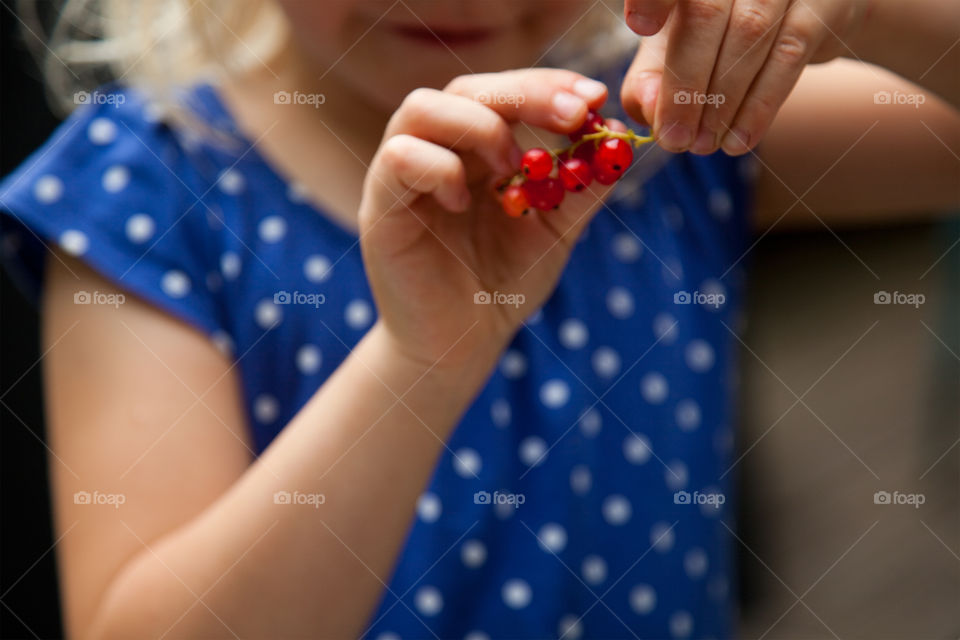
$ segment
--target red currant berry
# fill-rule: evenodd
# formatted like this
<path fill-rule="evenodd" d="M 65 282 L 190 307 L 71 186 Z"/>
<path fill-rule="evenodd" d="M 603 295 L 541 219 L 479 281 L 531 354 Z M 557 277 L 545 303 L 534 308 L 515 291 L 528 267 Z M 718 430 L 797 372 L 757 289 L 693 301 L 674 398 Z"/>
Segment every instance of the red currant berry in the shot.
<path fill-rule="evenodd" d="M 594 141 L 586 141 L 578 146 L 574 151 L 572 157 L 580 159 L 590 164 L 592 161 L 596 151 L 596 147 Z"/>
<path fill-rule="evenodd" d="M 593 181 L 593 175 L 589 163 L 579 158 L 572 158 L 561 162 L 559 170 L 559 175 L 567 191 L 578 192 L 586 188 Z"/>
<path fill-rule="evenodd" d="M 592 167 L 594 177 L 597 182 L 602 185 L 610 185 L 616 182 L 622 176 L 622 172 L 618 172 L 612 171 L 603 167 L 598 167 L 595 163 Z"/>
<path fill-rule="evenodd" d="M 521 168 L 524 175 L 531 180 L 541 180 L 547 178 L 553 169 L 553 157 L 549 152 L 541 148 L 532 148 L 525 152 L 522 157 Z"/>
<path fill-rule="evenodd" d="M 519 217 L 527 213 L 530 206 L 528 199 L 522 187 L 518 185 L 510 185 L 504 192 L 502 198 L 502 207 L 507 214 L 512 217 Z"/>
<path fill-rule="evenodd" d="M 630 144 L 624 140 L 617 138 L 609 138 L 602 141 L 596 152 L 593 162 L 595 167 L 601 167 L 604 171 L 609 172 L 623 173 L 629 166 L 633 159 L 633 152 Z"/>
<path fill-rule="evenodd" d="M 581 128 L 569 135 L 571 141 L 575 142 L 580 139 L 585 135 L 595 133 L 597 132 L 597 128 L 605 124 L 605 120 L 598 112 L 590 110 L 585 121 Z"/>
<path fill-rule="evenodd" d="M 558 178 L 547 178 L 542 180 L 528 180 L 523 183 L 522 187 L 528 201 L 532 206 L 541 211 L 548 211 L 558 206 L 562 201 L 565 193 L 563 181 Z"/>

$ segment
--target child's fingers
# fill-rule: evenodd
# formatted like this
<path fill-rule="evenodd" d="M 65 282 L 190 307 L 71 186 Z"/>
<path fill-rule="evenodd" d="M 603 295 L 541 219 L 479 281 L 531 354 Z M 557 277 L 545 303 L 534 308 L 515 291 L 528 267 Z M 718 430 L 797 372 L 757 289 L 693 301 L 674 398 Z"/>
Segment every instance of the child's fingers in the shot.
<path fill-rule="evenodd" d="M 643 38 L 639 50 L 624 79 L 621 91 L 621 101 L 625 111 L 634 119 L 642 124 L 652 127 L 663 78 L 667 41 L 667 33 L 662 33 L 655 36 Z"/>
<path fill-rule="evenodd" d="M 411 135 L 401 134 L 388 138 L 381 146 L 374 158 L 365 180 L 363 202 L 361 209 L 361 224 L 366 216 L 371 216 L 375 219 L 388 212 L 406 210 L 420 195 L 431 194 L 441 206 L 452 212 L 464 212 L 469 204 L 470 198 L 464 165 L 460 157 L 451 150 Z"/>
<path fill-rule="evenodd" d="M 671 11 L 677 0 L 626 0 L 624 7 L 625 20 L 628 26 L 640 36 L 650 36 L 656 34 L 664 26 Z"/>
<path fill-rule="evenodd" d="M 606 101 L 607 89 L 603 84 L 572 71 L 557 69 L 534 68 L 514 71 L 460 76 L 449 83 L 444 91 L 471 99 L 488 107 L 510 122 L 522 121 L 534 126 L 558 132 L 570 132 L 579 127 L 585 119 L 589 109 L 597 109 Z"/>
<path fill-rule="evenodd" d="M 385 133 L 385 139 L 404 134 L 424 139 L 449 149 L 475 152 L 487 162 L 493 171 L 507 175 L 515 171 L 521 153 L 508 124 L 494 112 L 475 102 L 460 96 L 424 88 L 410 93 L 390 120 Z"/>

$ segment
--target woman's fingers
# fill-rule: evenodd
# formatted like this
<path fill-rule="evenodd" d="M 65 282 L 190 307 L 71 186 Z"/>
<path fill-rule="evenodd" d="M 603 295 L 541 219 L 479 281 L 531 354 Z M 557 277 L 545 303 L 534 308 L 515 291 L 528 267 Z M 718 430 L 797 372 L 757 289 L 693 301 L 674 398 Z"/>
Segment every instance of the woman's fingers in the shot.
<path fill-rule="evenodd" d="M 704 109 L 697 139 L 691 149 L 694 153 L 707 154 L 714 152 L 718 149 L 725 134 L 730 128 L 741 104 L 755 78 L 765 63 L 787 7 L 789 0 L 735 0 L 729 20 L 727 31 L 716 62 L 707 92 L 707 96 L 716 96 L 714 108 Z"/>
<path fill-rule="evenodd" d="M 624 7 L 625 20 L 628 26 L 640 36 L 650 36 L 658 33 L 666 23 L 669 15 L 678 0 L 625 0 Z"/>
<path fill-rule="evenodd" d="M 521 121 L 534 126 L 562 133 L 573 131 L 583 123 L 589 109 L 597 109 L 606 101 L 607 89 L 603 84 L 572 71 L 535 68 L 497 73 L 467 75 L 456 78 L 445 87 L 445 92 L 464 97 L 484 105 L 509 122 Z"/>

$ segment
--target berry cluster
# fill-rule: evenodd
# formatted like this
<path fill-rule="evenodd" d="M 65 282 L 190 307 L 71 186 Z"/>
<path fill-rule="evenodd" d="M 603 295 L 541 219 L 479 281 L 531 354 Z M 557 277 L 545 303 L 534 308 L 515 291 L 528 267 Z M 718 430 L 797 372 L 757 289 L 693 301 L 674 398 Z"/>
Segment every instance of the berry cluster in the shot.
<path fill-rule="evenodd" d="M 608 128 L 603 117 L 596 112 L 590 111 L 583 126 L 569 136 L 572 144 L 568 147 L 550 151 L 540 148 L 532 148 L 524 153 L 519 173 L 501 182 L 499 188 L 503 210 L 510 216 L 519 217 L 534 209 L 544 212 L 557 208 L 563 200 L 566 191 L 577 192 L 584 190 L 594 180 L 603 185 L 613 184 L 622 176 L 633 160 L 633 147 L 651 142 L 652 138 L 638 135 L 632 131 L 617 132 Z"/>

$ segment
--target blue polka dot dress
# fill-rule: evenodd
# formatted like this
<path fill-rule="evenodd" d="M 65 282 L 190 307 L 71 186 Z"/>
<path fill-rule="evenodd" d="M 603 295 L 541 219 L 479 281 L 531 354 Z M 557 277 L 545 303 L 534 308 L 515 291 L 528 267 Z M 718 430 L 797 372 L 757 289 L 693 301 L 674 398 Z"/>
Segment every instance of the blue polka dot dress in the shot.
<path fill-rule="evenodd" d="M 648 146 L 578 243 L 554 293 L 517 333 L 494 373 L 452 434 L 420 499 L 402 554 L 363 637 L 381 640 L 423 638 L 723 638 L 735 633 L 731 478 L 736 340 L 742 284 L 741 257 L 746 248 L 749 171 L 741 159 L 668 154 Z M 79 108 L 32 157 L 0 184 L 3 258 L 9 273 L 33 296 L 40 292 L 46 248 L 53 246 L 80 258 L 118 286 L 199 329 L 238 367 L 254 447 L 261 452 L 344 359 L 376 319 L 377 312 L 364 273 L 357 239 L 305 201 L 301 187 L 285 183 L 247 141 L 238 151 L 220 148 L 169 128 L 154 107 L 133 91 L 114 89 L 113 98 Z M 214 89 L 202 85 L 188 93 L 197 113 L 219 128 L 233 126 Z M 291 304 L 293 296 L 312 294 L 323 304 Z"/>

